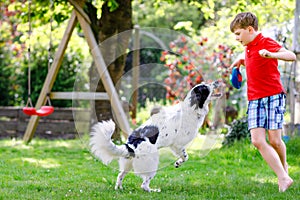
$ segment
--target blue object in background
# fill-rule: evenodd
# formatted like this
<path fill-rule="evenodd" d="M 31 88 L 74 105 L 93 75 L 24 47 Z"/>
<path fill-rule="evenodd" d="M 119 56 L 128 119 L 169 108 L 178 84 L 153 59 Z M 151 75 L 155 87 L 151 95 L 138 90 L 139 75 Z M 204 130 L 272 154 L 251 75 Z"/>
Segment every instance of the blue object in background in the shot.
<path fill-rule="evenodd" d="M 288 135 L 284 135 L 282 138 L 285 143 L 287 143 L 290 139 L 290 137 Z"/>
<path fill-rule="evenodd" d="M 235 67 L 232 70 L 232 72 L 230 78 L 231 85 L 237 89 L 241 89 L 240 88 L 242 84 L 242 76 L 239 70 L 239 68 Z"/>

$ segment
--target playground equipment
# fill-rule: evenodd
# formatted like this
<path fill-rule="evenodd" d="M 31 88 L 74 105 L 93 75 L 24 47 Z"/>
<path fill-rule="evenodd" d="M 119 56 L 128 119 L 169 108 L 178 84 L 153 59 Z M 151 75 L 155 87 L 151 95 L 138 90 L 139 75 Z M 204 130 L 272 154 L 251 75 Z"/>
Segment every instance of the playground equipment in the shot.
<path fill-rule="evenodd" d="M 46 105 L 42 106 L 39 110 L 36 110 L 33 106 L 31 98 L 31 64 L 30 60 L 31 56 L 30 41 L 32 31 L 31 22 L 31 16 L 30 18 L 31 12 L 31 1 L 29 1 L 28 6 L 28 21 L 29 27 L 28 36 L 29 40 L 28 51 L 28 97 L 26 105 L 23 109 L 23 112 L 27 115 L 31 115 L 29 116 L 36 115 L 37 115 L 41 117 L 47 116 L 53 113 L 54 112 L 54 108 L 55 107 L 51 106 L 51 102 L 49 97 L 49 93 L 47 93 L 47 100 L 48 106 Z M 50 38 L 48 54 L 48 71 L 51 65 L 51 55 L 52 39 L 51 35 L 52 29 L 52 16 L 51 14 L 50 25 Z M 53 1 L 51 0 L 51 10 L 53 7 Z"/>
<path fill-rule="evenodd" d="M 75 0 L 69 0 L 69 3 L 73 6 L 73 10 L 67 26 L 62 39 L 59 46 L 47 75 L 43 86 L 36 104 L 36 108 L 39 108 L 45 105 L 46 100 L 51 97 L 61 99 L 73 99 L 77 97 L 81 98 L 82 95 L 85 99 L 95 99 L 95 96 L 107 98 L 110 100 L 117 122 L 122 130 L 125 137 L 127 137 L 129 132 L 131 131 L 130 128 L 129 123 L 124 111 L 117 92 L 115 88 L 109 73 L 107 69 L 102 55 L 90 26 L 91 22 L 87 14 L 83 11 L 82 7 L 85 1 L 83 0 L 73 1 Z M 84 93 L 76 94 L 74 91 L 68 94 L 64 93 L 49 93 L 53 86 L 62 62 L 64 53 L 66 49 L 71 36 L 77 22 L 80 24 L 94 60 L 96 68 L 99 74 L 103 84 L 106 91 L 106 94 L 88 93 L 82 94 Z M 32 115 L 26 129 L 23 139 L 25 143 L 29 143 L 33 137 L 38 124 L 39 119 L 40 115 Z M 59 96 L 62 94 L 64 96 Z M 42 113 L 39 114 L 42 116 Z"/>

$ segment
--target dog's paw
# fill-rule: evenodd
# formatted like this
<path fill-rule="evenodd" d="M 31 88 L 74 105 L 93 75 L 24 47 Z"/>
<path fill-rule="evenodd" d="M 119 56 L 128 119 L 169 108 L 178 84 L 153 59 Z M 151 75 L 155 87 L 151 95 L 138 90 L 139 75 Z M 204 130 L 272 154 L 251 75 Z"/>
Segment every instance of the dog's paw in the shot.
<path fill-rule="evenodd" d="M 144 191 L 148 192 L 151 192 L 150 188 L 147 186 L 141 185 L 141 187 Z"/>
<path fill-rule="evenodd" d="M 115 190 L 123 190 L 123 189 L 122 185 L 116 184 L 115 186 Z"/>
<path fill-rule="evenodd" d="M 159 189 L 150 189 L 150 192 L 161 192 L 161 189 L 157 188 Z"/>
<path fill-rule="evenodd" d="M 143 186 L 141 186 L 142 189 L 147 192 L 161 192 L 161 189 L 157 188 L 159 189 L 153 189 L 149 187 Z"/>
<path fill-rule="evenodd" d="M 178 160 L 174 163 L 174 167 L 177 168 L 178 168 L 182 165 L 183 161 L 184 160 L 180 159 Z"/>

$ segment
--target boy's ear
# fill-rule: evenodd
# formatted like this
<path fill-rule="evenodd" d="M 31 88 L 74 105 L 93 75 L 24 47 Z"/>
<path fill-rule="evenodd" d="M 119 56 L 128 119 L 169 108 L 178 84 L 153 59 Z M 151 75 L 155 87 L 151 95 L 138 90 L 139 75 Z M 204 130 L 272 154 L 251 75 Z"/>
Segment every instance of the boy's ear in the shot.
<path fill-rule="evenodd" d="M 250 33 L 251 33 L 255 32 L 254 28 L 252 26 L 248 26 L 247 29 L 249 32 Z"/>

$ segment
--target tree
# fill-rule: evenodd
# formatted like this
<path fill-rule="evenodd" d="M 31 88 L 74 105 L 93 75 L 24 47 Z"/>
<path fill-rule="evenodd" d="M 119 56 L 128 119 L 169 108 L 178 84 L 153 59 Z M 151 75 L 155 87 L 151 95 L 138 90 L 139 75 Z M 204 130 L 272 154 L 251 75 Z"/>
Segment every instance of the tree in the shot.
<path fill-rule="evenodd" d="M 294 64 L 293 66 L 294 66 L 293 72 L 296 76 L 294 80 L 296 82 L 291 81 L 290 85 L 295 87 L 291 89 L 291 93 L 290 97 L 291 99 L 290 106 L 295 109 L 293 111 L 291 108 L 291 122 L 295 124 L 300 124 L 300 94 L 299 96 L 300 90 L 300 75 L 299 64 L 300 44 L 300 35 L 299 37 L 300 32 L 299 23 L 300 23 L 299 19 L 300 13 L 300 0 L 296 0 L 296 7 L 294 16 L 295 18 L 294 24 L 295 24 L 293 36 L 293 49 L 297 56 L 297 60 Z M 294 132 L 294 127 L 292 127 L 292 131 Z"/>
<path fill-rule="evenodd" d="M 102 54 L 113 82 L 115 84 L 117 83 L 123 74 L 125 66 L 126 54 L 121 52 L 126 52 L 131 34 L 128 34 L 120 36 L 119 34 L 132 29 L 132 13 L 131 0 L 118 0 L 116 1 L 105 1 L 101 8 L 101 17 L 99 20 L 97 17 L 97 9 L 91 2 L 87 2 L 86 5 L 87 12 L 91 18 L 93 31 L 95 36 L 98 40 Z M 112 118 L 112 111 L 111 106 L 109 101 L 105 101 L 96 101 L 95 104 L 96 117 L 100 120 L 106 120 Z M 105 92 L 105 88 L 100 80 L 96 87 L 96 92 Z M 98 76 L 95 67 L 92 67 L 90 73 L 91 80 L 97 80 L 94 75 Z M 104 45 L 104 47 L 100 44 L 110 39 L 109 45 Z M 119 137 L 119 134 L 114 134 L 115 139 Z M 113 8 L 111 7 L 117 3 L 117 8 Z M 91 86 L 92 91 L 94 86 Z M 120 57 L 118 55 L 121 53 Z"/>
<path fill-rule="evenodd" d="M 177 23 L 184 22 L 188 21 L 192 23 L 192 29 L 199 29 L 205 24 L 207 20 L 204 16 L 204 12 L 197 6 L 195 6 L 196 3 L 201 4 L 207 1 L 202 0 L 194 1 L 182 0 L 184 1 L 169 0 L 134 0 L 133 3 L 133 23 L 141 26 L 142 27 L 153 27 L 168 28 L 173 29 Z M 188 34 L 188 30 L 181 30 L 185 33 Z"/>

